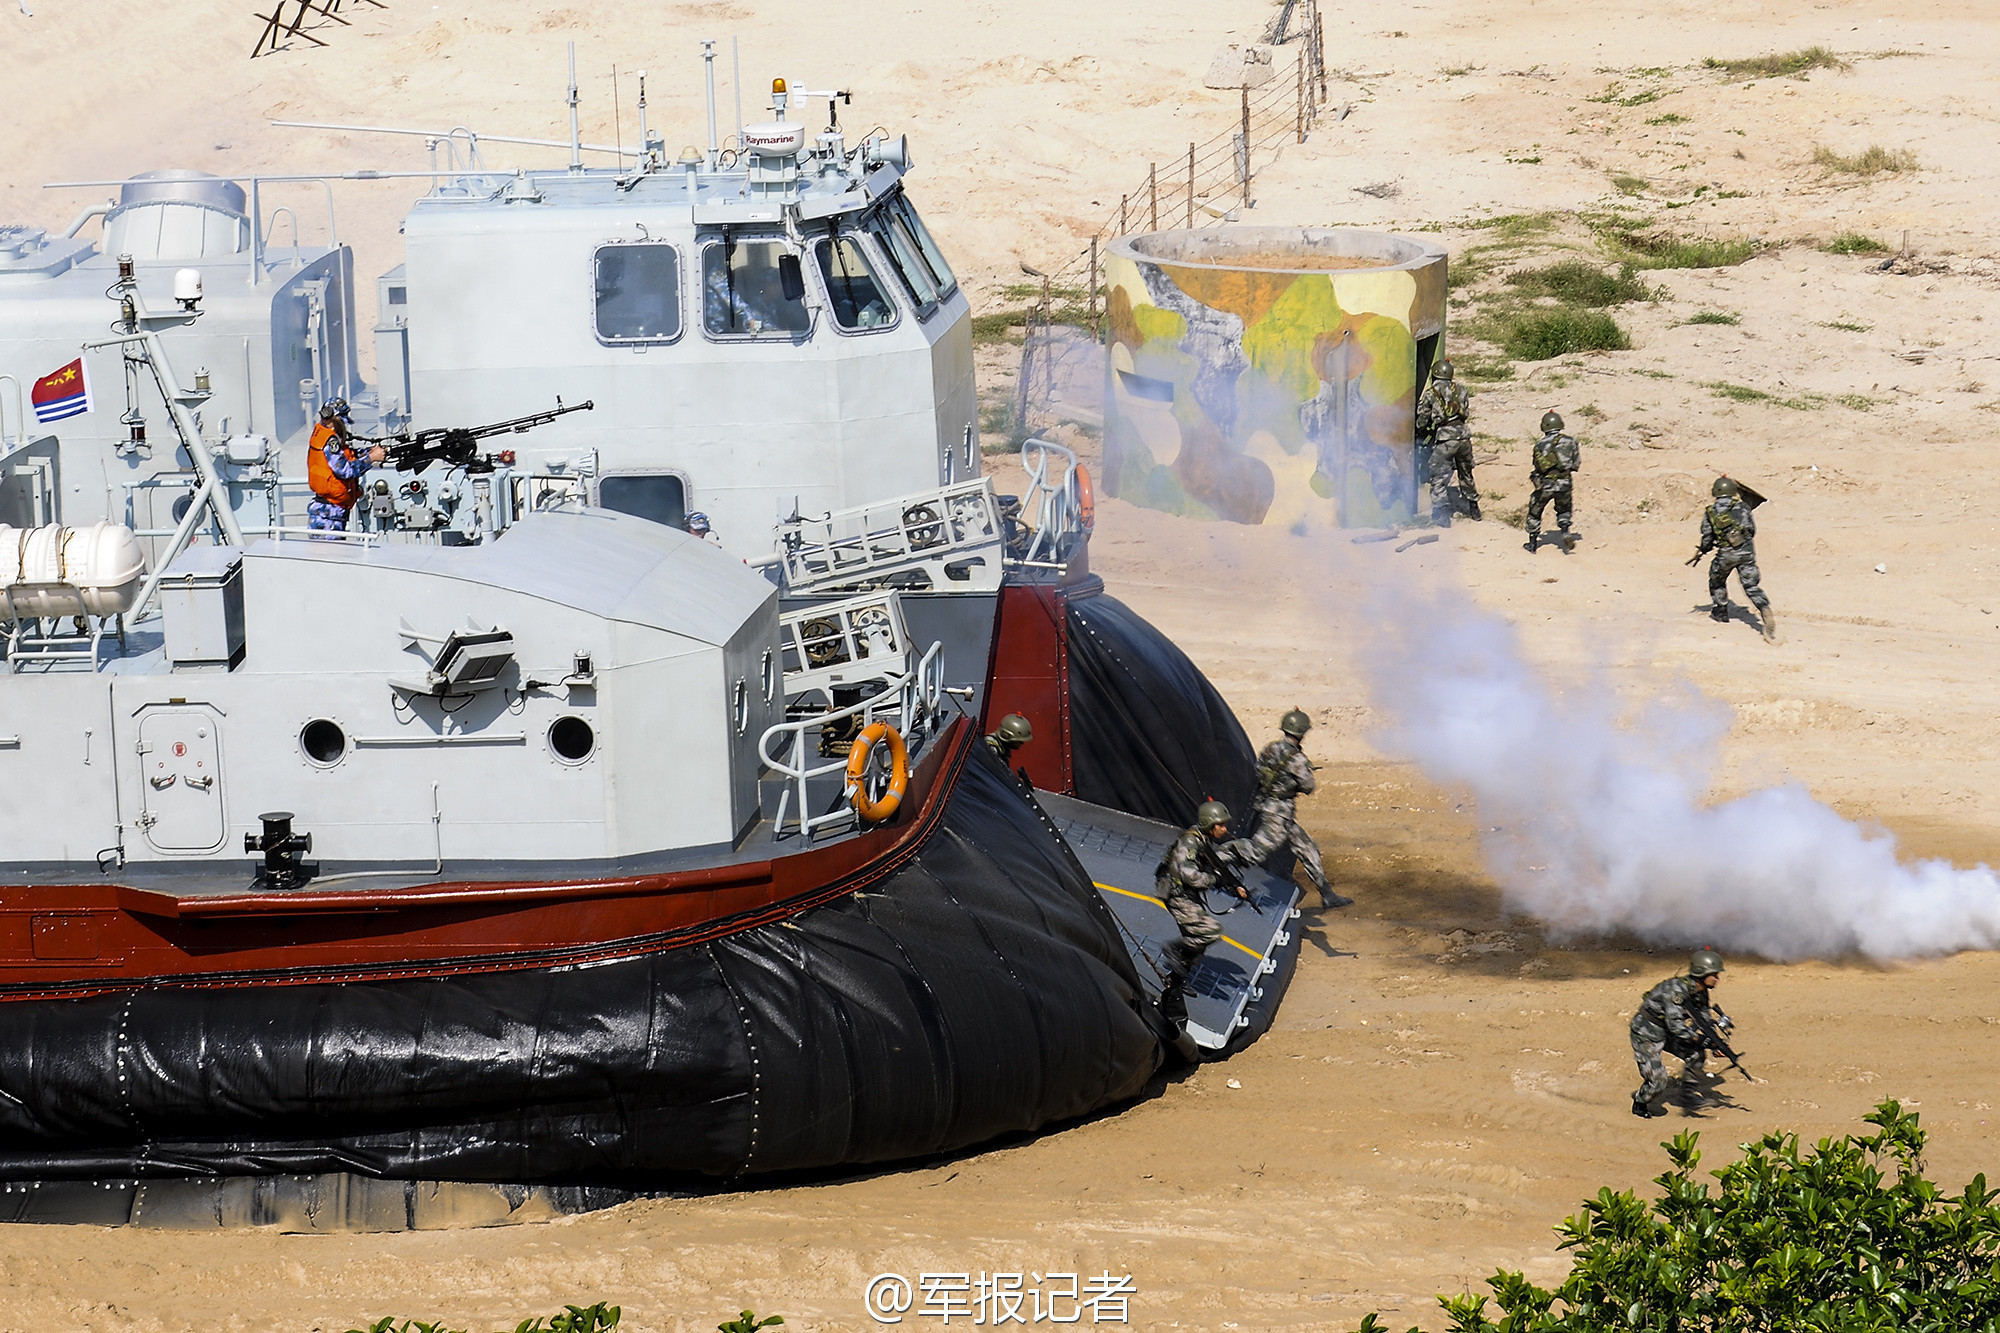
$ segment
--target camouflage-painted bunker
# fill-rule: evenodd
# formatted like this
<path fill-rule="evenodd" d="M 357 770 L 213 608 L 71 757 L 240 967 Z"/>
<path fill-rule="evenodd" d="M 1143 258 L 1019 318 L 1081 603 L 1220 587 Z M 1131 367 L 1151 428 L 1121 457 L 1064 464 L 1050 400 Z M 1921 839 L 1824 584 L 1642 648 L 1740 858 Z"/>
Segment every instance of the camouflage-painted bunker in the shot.
<path fill-rule="evenodd" d="M 1297 528 L 1378 526 L 1411 519 L 1416 501 L 1414 414 L 1415 397 L 1441 347 L 1448 257 L 1439 245 L 1385 233 L 1352 229 L 1234 228 L 1165 231 L 1122 238 L 1110 246 L 1104 266 L 1109 320 L 1104 483 L 1107 492 L 1146 507 L 1248 524 L 1275 523 Z"/>

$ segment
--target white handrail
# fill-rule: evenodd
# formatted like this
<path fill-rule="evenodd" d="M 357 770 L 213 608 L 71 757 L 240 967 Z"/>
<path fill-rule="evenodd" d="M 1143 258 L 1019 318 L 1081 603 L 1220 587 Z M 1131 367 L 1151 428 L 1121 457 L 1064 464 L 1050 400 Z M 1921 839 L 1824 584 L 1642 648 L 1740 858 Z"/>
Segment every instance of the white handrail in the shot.
<path fill-rule="evenodd" d="M 806 757 L 807 732 L 852 718 L 860 718 L 865 729 L 893 710 L 894 722 L 913 755 L 936 726 L 944 696 L 943 644 L 934 641 L 914 671 L 883 677 L 885 688 L 875 695 L 839 709 L 781 722 L 768 728 L 759 739 L 757 754 L 768 770 L 788 781 L 773 822 L 773 837 L 782 836 L 795 799 L 795 829 L 810 840 L 818 829 L 858 821 L 849 792 L 837 808 L 816 816 L 809 811 L 809 781 L 846 770 L 848 759 L 844 755 L 815 766 Z M 789 758 L 779 758 L 772 754 L 773 739 L 784 741 Z"/>
<path fill-rule="evenodd" d="M 1047 440 L 1031 438 L 1022 443 L 1021 458 L 1030 483 L 1023 501 L 1024 512 L 1033 506 L 1037 519 L 1034 535 L 1026 552 L 1014 564 L 1036 564 L 1063 560 L 1075 538 L 1083 533 L 1076 481 L 1077 457 L 1073 451 Z M 1052 483 L 1049 478 L 1050 466 L 1059 460 L 1062 466 L 1060 479 Z"/>

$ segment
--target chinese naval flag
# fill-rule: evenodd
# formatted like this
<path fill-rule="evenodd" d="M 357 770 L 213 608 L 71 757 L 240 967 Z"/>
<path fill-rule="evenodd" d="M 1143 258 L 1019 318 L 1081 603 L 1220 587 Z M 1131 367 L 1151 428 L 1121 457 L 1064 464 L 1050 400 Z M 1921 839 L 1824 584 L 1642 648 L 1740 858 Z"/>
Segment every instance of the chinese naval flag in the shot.
<path fill-rule="evenodd" d="M 83 359 L 79 358 L 36 381 L 31 392 L 33 409 L 38 422 L 45 424 L 90 412 L 93 407 L 86 368 Z"/>

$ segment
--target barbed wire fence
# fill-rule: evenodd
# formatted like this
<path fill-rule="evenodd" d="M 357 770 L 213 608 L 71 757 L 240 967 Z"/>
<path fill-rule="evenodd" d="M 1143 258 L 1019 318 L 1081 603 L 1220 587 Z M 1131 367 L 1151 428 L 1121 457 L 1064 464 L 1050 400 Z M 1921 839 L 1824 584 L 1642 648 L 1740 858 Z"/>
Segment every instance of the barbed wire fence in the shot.
<path fill-rule="evenodd" d="M 317 47 L 324 47 L 329 44 L 314 34 L 313 29 L 333 24 L 352 26 L 340 13 L 345 0 L 288 0 L 298 6 L 288 23 L 285 17 L 287 0 L 274 0 L 272 14 L 253 14 L 264 25 L 250 55 L 253 60 L 261 54 L 274 54 L 292 39 L 301 38 Z M 388 7 L 383 0 L 352 0 L 357 5 L 365 3 L 380 9 Z"/>
<path fill-rule="evenodd" d="M 1022 268 L 1040 284 L 1026 315 L 1022 361 L 1015 388 L 1010 434 L 1018 441 L 1033 431 L 1058 389 L 1066 359 L 1078 345 L 1097 346 L 1103 340 L 1104 290 L 1101 273 L 1104 250 L 1111 241 L 1134 232 L 1221 225 L 1238 219 L 1252 205 L 1255 176 L 1287 144 L 1303 144 L 1329 108 L 1329 89 L 1318 0 L 1287 0 L 1262 36 L 1280 73 L 1261 85 L 1240 87 L 1239 113 L 1232 124 L 1170 159 L 1149 161 L 1145 177 L 1123 192 L 1080 247 L 1046 271 Z M 1088 329 L 1088 340 L 1055 332 Z M 1279 58 L 1289 45 L 1291 59 Z"/>

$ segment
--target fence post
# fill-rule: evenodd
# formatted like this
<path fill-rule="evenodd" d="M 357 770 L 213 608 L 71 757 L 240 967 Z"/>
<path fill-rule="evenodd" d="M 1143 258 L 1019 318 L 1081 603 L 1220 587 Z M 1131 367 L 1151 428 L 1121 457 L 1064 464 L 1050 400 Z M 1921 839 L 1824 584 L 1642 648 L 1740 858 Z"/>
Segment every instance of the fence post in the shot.
<path fill-rule="evenodd" d="M 1318 78 L 1318 89 L 1321 105 L 1325 104 L 1328 98 L 1328 93 L 1323 41 L 1323 28 L 1320 16 L 1315 8 L 1313 39 L 1312 39 Z"/>
<path fill-rule="evenodd" d="M 1296 142 L 1302 144 L 1305 140 L 1305 109 L 1306 87 L 1305 59 L 1306 47 L 1302 44 L 1298 53 L 1295 89 L 1297 97 L 1296 118 Z"/>
<path fill-rule="evenodd" d="M 1129 195 L 1121 194 L 1121 200 L 1119 218 L 1119 233 L 1121 237 L 1128 234 L 1127 214 Z"/>
<path fill-rule="evenodd" d="M 1193 219 L 1195 195 L 1195 154 L 1196 146 L 1192 141 L 1189 146 L 1188 159 L 1188 195 L 1186 213 L 1186 227 L 1191 230 L 1193 226 Z"/>
<path fill-rule="evenodd" d="M 1149 163 L 1149 175 L 1148 182 L 1150 209 L 1150 230 L 1159 231 L 1157 175 L 1157 167 L 1155 163 Z"/>
<path fill-rule="evenodd" d="M 1247 83 L 1241 90 L 1240 172 L 1241 180 L 1241 202 L 1246 211 L 1250 206 L 1250 176 L 1251 162 L 1250 111 Z"/>
<path fill-rule="evenodd" d="M 1097 299 L 1098 295 L 1098 239 L 1094 234 L 1090 240 L 1088 304 L 1088 319 L 1094 340 L 1099 332 Z"/>

